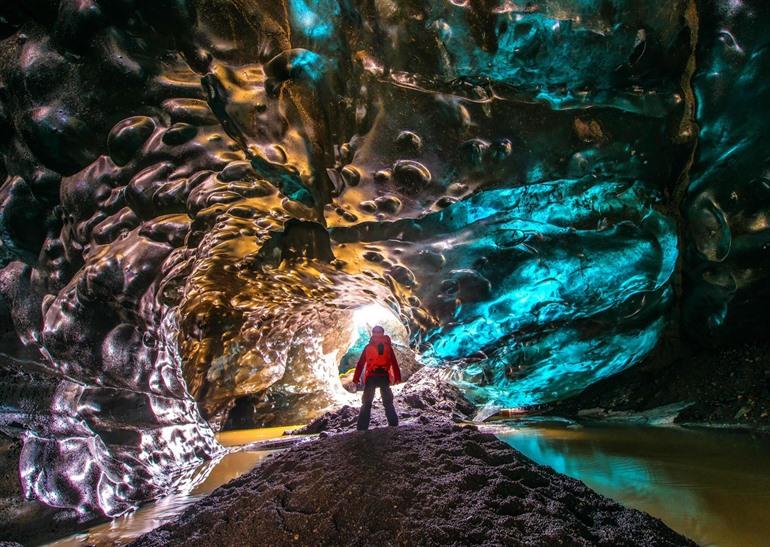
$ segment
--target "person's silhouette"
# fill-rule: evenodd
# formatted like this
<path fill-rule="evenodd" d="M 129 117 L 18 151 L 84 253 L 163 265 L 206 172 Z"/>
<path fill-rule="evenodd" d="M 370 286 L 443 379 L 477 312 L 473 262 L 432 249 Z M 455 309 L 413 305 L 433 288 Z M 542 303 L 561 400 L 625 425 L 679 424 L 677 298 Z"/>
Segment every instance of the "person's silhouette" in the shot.
<path fill-rule="evenodd" d="M 357 430 L 367 430 L 369 426 L 372 404 L 376 388 L 379 388 L 389 426 L 398 426 L 398 419 L 393 400 L 393 395 L 389 385 L 401 383 L 401 374 L 391 342 L 390 337 L 385 335 L 383 327 L 377 326 L 372 329 L 372 335 L 368 344 L 364 349 L 358 361 L 353 380 L 357 384 L 363 381 L 364 389 L 362 404 L 357 423 Z"/>

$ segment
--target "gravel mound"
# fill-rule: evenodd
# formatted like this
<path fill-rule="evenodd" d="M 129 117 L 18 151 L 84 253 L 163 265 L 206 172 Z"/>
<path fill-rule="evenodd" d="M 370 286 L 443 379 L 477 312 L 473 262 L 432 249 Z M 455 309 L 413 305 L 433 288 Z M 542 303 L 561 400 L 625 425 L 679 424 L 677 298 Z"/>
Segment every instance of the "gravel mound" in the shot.
<path fill-rule="evenodd" d="M 492 435 L 440 419 L 426 418 L 426 424 L 415 420 L 402 427 L 324 435 L 317 441 L 304 443 L 267 460 L 262 466 L 223 486 L 185 512 L 178 519 L 140 538 L 134 545 L 153 546 L 176 544 L 211 546 L 255 544 L 264 545 L 379 545 L 388 544 L 427 545 L 601 545 L 679 546 L 695 544 L 666 527 L 661 521 L 596 494 L 582 483 L 534 463 Z"/>

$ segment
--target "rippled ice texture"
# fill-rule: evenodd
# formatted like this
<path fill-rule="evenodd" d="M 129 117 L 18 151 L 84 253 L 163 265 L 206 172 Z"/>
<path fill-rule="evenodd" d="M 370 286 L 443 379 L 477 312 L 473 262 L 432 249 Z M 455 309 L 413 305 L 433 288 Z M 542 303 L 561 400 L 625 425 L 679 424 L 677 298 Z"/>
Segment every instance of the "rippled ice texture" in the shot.
<path fill-rule="evenodd" d="M 20 473 L 25 493 L 57 507 L 115 515 L 178 485 L 189 469 L 221 452 L 212 434 L 236 409 L 257 426 L 300 422 L 347 398 L 337 377 L 339 362 L 359 335 L 355 309 L 386 305 L 408 330 L 411 345 L 426 363 L 448 367 L 471 399 L 491 409 L 551 402 L 644 359 L 678 324 L 697 334 L 740 330 L 747 297 L 764 277 L 763 120 L 745 104 L 765 101 L 764 43 L 754 22 L 767 15 L 759 3 L 607 0 L 476 1 L 210 0 L 140 3 L 129 0 L 61 0 L 7 3 L 0 7 L 0 176 L 0 278 L 3 366 L 8 378 L 2 397 L 2 431 L 24 440 Z"/>

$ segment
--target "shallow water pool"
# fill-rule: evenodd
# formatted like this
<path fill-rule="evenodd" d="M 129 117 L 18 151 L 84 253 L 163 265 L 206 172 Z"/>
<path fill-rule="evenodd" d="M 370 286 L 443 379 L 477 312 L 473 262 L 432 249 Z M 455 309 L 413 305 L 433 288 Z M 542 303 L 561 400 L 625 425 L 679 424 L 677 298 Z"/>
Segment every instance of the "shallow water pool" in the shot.
<path fill-rule="evenodd" d="M 535 461 L 583 481 L 593 489 L 626 505 L 648 512 L 701 545 L 750 547 L 770 546 L 770 437 L 757 437 L 748 433 L 711 429 L 689 429 L 674 427 L 579 425 L 557 422 L 535 422 L 494 425 L 491 430 L 503 440 Z M 220 442 L 227 447 L 246 446 L 200 468 L 187 489 L 146 505 L 135 512 L 50 544 L 60 546 L 125 544 L 168 521 L 219 486 L 247 472 L 265 458 L 271 451 L 249 449 L 248 444 L 280 437 L 286 427 L 225 432 L 219 435 Z"/>
<path fill-rule="evenodd" d="M 584 426 L 559 423 L 533 423 L 495 428 L 497 436 L 535 461 L 582 481 L 595 490 L 625 505 L 645 511 L 659 518 L 671 527 L 702 545 L 747 547 L 770 545 L 770 437 L 715 429 L 692 429 L 676 427 L 622 426 Z"/>
<path fill-rule="evenodd" d="M 201 465 L 185 487 L 174 493 L 147 504 L 132 513 L 93 527 L 87 530 L 47 544 L 58 547 L 122 545 L 128 543 L 169 521 L 183 512 L 186 508 L 204 497 L 220 486 L 251 470 L 269 454 L 276 451 L 253 449 L 246 446 L 242 449 L 228 453 L 219 458 Z M 232 448 L 256 442 L 282 438 L 284 431 L 294 429 L 299 426 L 279 427 L 220 432 L 216 437 L 223 446 Z"/>

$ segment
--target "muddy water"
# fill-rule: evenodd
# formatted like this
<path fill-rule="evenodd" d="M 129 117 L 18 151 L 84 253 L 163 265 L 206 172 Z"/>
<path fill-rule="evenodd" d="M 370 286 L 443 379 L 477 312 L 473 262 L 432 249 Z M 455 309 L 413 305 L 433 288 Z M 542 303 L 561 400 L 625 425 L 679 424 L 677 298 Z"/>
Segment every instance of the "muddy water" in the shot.
<path fill-rule="evenodd" d="M 218 459 L 200 466 L 193 477 L 187 482 L 187 486 L 174 493 L 142 507 L 133 513 L 96 526 L 85 531 L 54 542 L 48 545 L 59 547 L 69 547 L 87 545 L 104 546 L 125 544 L 169 521 L 181 513 L 189 506 L 204 497 L 218 487 L 251 470 L 269 454 L 275 451 L 251 449 L 246 445 L 260 441 L 281 438 L 285 430 L 294 429 L 299 426 L 254 429 L 222 432 L 218 436 L 219 443 L 227 447 L 246 446 L 243 449 L 231 452 Z"/>
<path fill-rule="evenodd" d="M 626 505 L 648 512 L 701 545 L 750 547 L 770 545 L 770 437 L 759 438 L 743 432 L 665 427 L 583 427 L 554 423 L 512 427 L 494 432 L 503 440 L 537 462 L 583 481 L 593 489 Z"/>
<path fill-rule="evenodd" d="M 264 428 L 237 430 L 220 432 L 217 436 L 218 441 L 225 447 L 231 447 L 247 445 L 251 443 L 282 438 L 285 431 L 289 431 L 303 427 L 300 425 L 284 426 L 268 428 Z"/>

